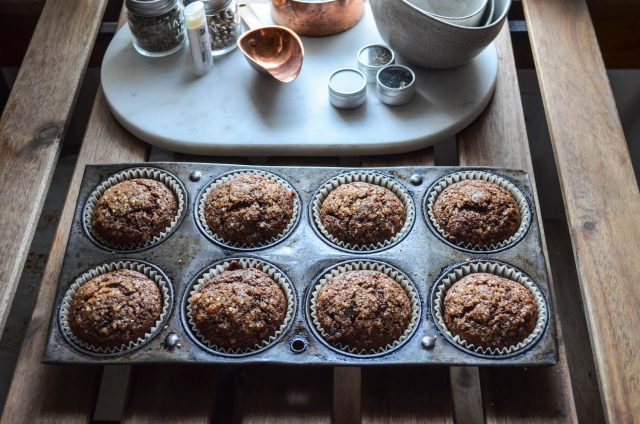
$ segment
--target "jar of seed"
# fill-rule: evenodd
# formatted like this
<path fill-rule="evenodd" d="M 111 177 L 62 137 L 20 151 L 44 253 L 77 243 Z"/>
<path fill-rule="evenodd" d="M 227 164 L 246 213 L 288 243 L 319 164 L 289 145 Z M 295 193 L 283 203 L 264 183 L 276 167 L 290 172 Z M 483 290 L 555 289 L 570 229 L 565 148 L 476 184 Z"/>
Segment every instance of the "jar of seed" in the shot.
<path fill-rule="evenodd" d="M 184 45 L 186 39 L 182 0 L 126 0 L 125 2 L 128 12 L 128 20 L 130 29 L 133 35 L 133 45 L 138 52 L 145 56 L 156 57 L 166 56 L 180 50 Z"/>
<path fill-rule="evenodd" d="M 209 28 L 212 47 L 212 56 L 219 56 L 227 53 L 233 50 L 237 47 L 237 41 L 238 37 L 241 33 L 240 17 L 237 11 L 237 5 L 235 0 L 206 0 L 204 2 L 207 21 Z"/>

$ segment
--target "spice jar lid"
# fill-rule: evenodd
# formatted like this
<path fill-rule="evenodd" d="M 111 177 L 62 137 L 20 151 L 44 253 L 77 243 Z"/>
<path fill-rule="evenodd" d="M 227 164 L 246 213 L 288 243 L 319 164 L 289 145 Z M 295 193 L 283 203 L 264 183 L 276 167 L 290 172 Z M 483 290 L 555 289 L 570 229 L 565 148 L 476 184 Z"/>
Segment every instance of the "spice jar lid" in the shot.
<path fill-rule="evenodd" d="M 132 13 L 143 16 L 152 17 L 158 16 L 168 12 L 174 8 L 178 3 L 179 0 L 126 0 L 125 3 L 127 9 Z"/>
<path fill-rule="evenodd" d="M 377 75 L 377 94 L 380 101 L 388 105 L 402 105 L 407 103 L 413 98 L 416 88 L 416 77 L 414 72 L 408 67 L 401 65 L 389 65 L 382 68 Z"/>
<path fill-rule="evenodd" d="M 395 63 L 395 54 L 389 47 L 379 44 L 370 44 L 360 49 L 357 56 L 358 60 L 358 67 L 360 71 L 364 73 L 368 83 L 375 83 L 378 71 L 385 66 Z"/>
<path fill-rule="evenodd" d="M 329 87 L 330 103 L 337 108 L 346 109 L 353 109 L 362 105 L 366 100 L 366 78 L 364 74 L 357 70 L 348 68 L 344 68 L 336 71 L 330 76 L 328 85 Z"/>
<path fill-rule="evenodd" d="M 220 10 L 225 8 L 233 1 L 231 0 L 200 0 L 204 3 L 205 10 L 208 14 L 220 11 Z M 193 1 L 197 1 L 195 0 L 189 0 L 190 2 Z"/>

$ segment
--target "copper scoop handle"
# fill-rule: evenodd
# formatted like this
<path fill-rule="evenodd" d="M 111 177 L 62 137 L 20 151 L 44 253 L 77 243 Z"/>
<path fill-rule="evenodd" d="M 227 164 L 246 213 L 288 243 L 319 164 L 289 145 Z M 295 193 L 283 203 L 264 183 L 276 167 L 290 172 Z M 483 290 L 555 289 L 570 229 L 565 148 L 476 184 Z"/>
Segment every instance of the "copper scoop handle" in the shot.
<path fill-rule="evenodd" d="M 244 2 L 240 2 L 237 7 L 238 7 L 238 12 L 244 22 L 250 30 L 257 29 L 263 26 L 260 20 L 253 10 L 250 5 Z"/>

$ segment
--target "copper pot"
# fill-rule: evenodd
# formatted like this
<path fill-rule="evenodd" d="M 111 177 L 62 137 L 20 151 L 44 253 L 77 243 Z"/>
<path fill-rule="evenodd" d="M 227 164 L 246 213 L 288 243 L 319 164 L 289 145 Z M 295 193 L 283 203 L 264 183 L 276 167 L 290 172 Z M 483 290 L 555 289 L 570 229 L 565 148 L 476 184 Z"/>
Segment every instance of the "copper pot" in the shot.
<path fill-rule="evenodd" d="M 323 36 L 335 34 L 348 30 L 358 22 L 364 13 L 364 0 L 272 0 L 272 16 L 276 23 L 291 29 L 300 35 L 309 36 Z"/>

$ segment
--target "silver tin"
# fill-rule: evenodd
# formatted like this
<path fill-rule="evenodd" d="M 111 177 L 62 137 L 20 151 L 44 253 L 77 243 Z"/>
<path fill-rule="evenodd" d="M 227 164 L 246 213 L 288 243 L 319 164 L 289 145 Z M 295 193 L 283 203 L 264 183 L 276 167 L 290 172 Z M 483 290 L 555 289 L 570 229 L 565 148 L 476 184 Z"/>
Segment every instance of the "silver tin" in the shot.
<path fill-rule="evenodd" d="M 409 102 L 415 94 L 416 88 L 416 77 L 414 72 L 406 66 L 394 64 L 386 66 L 379 71 L 376 78 L 377 82 L 377 95 L 382 103 L 393 106 L 403 105 Z"/>
<path fill-rule="evenodd" d="M 329 78 L 328 84 L 329 90 L 329 96 L 330 102 L 334 107 L 342 109 L 354 109 L 359 107 L 366 102 L 366 78 L 364 74 L 358 70 L 347 68 L 336 70 Z"/>
<path fill-rule="evenodd" d="M 379 44 L 370 44 L 360 49 L 357 56 L 358 62 L 358 68 L 365 76 L 368 83 L 376 83 L 377 74 L 379 70 L 388 65 L 395 63 L 395 53 L 389 47 Z"/>
<path fill-rule="evenodd" d="M 170 11 L 177 5 L 179 0 L 125 0 L 126 7 L 130 12 L 140 16 L 153 17 L 162 15 Z"/>

